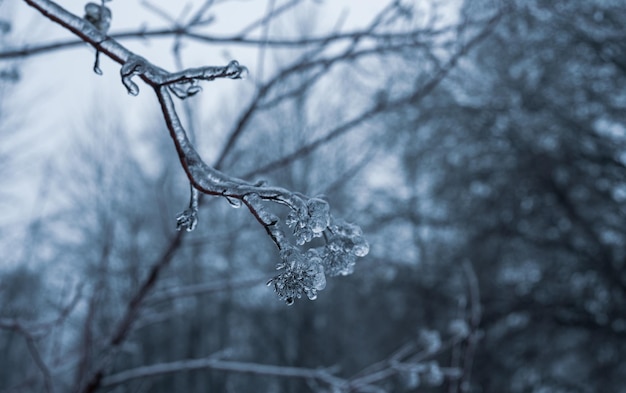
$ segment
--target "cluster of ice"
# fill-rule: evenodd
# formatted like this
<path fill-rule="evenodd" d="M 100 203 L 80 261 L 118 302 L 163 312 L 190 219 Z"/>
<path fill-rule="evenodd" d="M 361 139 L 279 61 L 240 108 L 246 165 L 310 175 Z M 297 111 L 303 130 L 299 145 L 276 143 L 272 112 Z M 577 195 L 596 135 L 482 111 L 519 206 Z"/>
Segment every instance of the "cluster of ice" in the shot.
<path fill-rule="evenodd" d="M 317 296 L 317 292 L 325 287 L 327 273 L 330 276 L 347 275 L 353 272 L 357 257 L 362 257 L 368 254 L 369 246 L 358 226 L 336 219 L 330 215 L 330 210 L 327 202 L 318 198 L 311 198 L 306 203 L 306 207 L 291 211 L 286 220 L 287 225 L 293 229 L 293 234 L 297 245 L 301 246 L 317 238 L 324 236 L 326 243 L 323 247 L 311 248 L 304 253 L 295 247 L 289 247 L 281 252 L 281 261 L 276 268 L 283 271 L 267 283 L 273 285 L 278 296 L 288 304 L 292 304 L 296 298 L 301 298 L 303 294 L 313 301 Z"/>
<path fill-rule="evenodd" d="M 112 16 L 111 10 L 107 7 L 103 5 L 91 2 L 89 2 L 84 6 L 85 12 L 84 19 L 91 23 L 93 25 L 101 32 L 106 34 L 110 27 Z"/>
<path fill-rule="evenodd" d="M 314 238 L 322 236 L 323 232 L 330 224 L 330 209 L 327 202 L 318 198 L 310 198 L 306 204 L 306 209 L 302 208 L 291 212 L 287 217 L 286 224 L 293 229 L 294 236 L 298 245 L 302 245 L 309 242 Z"/>
<path fill-rule="evenodd" d="M 326 285 L 326 279 L 324 273 L 324 269 L 318 257 L 308 252 L 305 255 L 295 248 L 288 248 L 280 252 L 282 262 L 278 264 L 278 269 L 285 269 L 280 274 L 268 281 L 268 285 L 273 285 L 275 290 L 279 297 L 289 305 L 293 304 L 296 298 L 300 298 L 304 293 L 309 299 L 313 300 L 317 298 L 317 292 L 324 289 Z"/>

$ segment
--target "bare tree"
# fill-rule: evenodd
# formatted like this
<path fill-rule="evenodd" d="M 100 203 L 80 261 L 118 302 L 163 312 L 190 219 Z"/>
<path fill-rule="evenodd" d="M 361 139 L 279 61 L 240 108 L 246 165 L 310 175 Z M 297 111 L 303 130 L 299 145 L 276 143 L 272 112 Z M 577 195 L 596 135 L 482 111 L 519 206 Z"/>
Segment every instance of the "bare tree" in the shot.
<path fill-rule="evenodd" d="M 279 275 L 267 277 L 280 298 L 291 304 L 303 294 L 313 300 L 326 284 L 326 276 L 351 274 L 357 258 L 367 255 L 369 248 L 359 227 L 332 216 L 326 200 L 249 179 L 278 171 L 340 141 L 356 129 L 398 109 L 413 106 L 432 92 L 467 53 L 490 32 L 501 14 L 442 27 L 434 18 L 417 27 L 411 26 L 413 11 L 410 5 L 392 1 L 363 29 L 350 32 L 333 32 L 326 35 L 291 39 L 269 37 L 269 23 L 301 2 L 269 3 L 267 14 L 232 36 L 219 37 L 197 33 L 195 28 L 210 23 L 211 0 L 206 2 L 183 23 L 152 6 L 148 7 L 173 23 L 170 29 L 142 30 L 107 35 L 111 16 L 105 2 L 87 4 L 83 19 L 46 0 L 28 0 L 24 2 L 77 36 L 77 40 L 15 48 L 0 53 L 0 59 L 25 58 L 87 43 L 96 49 L 95 72 L 100 73 L 99 56 L 105 56 L 120 64 L 122 82 L 132 95 L 139 94 L 138 77 L 154 90 L 166 125 L 191 188 L 188 208 L 177 216 L 177 231 L 160 238 L 158 252 L 133 258 L 132 249 L 146 250 L 129 242 L 123 258 L 116 257 L 119 226 L 125 227 L 121 234 L 151 224 L 137 216 L 122 225 L 107 210 L 119 209 L 121 218 L 132 209 L 125 192 L 115 203 L 92 189 L 95 200 L 103 198 L 96 214 L 102 214 L 94 234 L 93 257 L 89 274 L 96 278 L 81 295 L 85 305 L 76 334 L 80 339 L 70 354 L 73 360 L 61 366 L 72 369 L 70 379 L 61 367 L 51 366 L 35 351 L 31 351 L 47 391 L 58 389 L 88 392 L 193 370 L 209 370 L 300 379 L 305 380 L 312 390 L 383 391 L 398 375 L 408 379 L 407 386 L 417 387 L 421 377 L 437 386 L 444 380 L 468 380 L 473 344 L 481 314 L 471 267 L 465 269 L 471 306 L 459 312 L 456 327 L 444 343 L 437 332 L 427 331 L 416 340 L 410 339 L 396 351 L 350 377 L 340 377 L 337 367 L 289 367 L 227 359 L 225 353 L 193 355 L 173 361 L 125 362 L 129 346 L 142 340 L 138 331 L 154 322 L 172 321 L 177 314 L 170 309 L 159 314 L 159 307 L 165 303 L 258 282 L 259 276 L 186 286 L 168 286 L 162 275 L 178 254 L 200 255 L 200 248 L 192 250 L 194 238 L 184 236 L 185 231 L 192 231 L 202 213 L 200 205 L 209 202 L 198 194 L 221 197 L 234 206 L 246 206 L 254 219 L 261 224 L 280 253 Z M 166 35 L 176 36 L 174 55 L 182 39 L 243 45 L 261 45 L 267 48 L 302 48 L 292 62 L 267 77 L 259 77 L 253 98 L 241 111 L 229 131 L 213 165 L 204 163 L 181 117 L 193 118 L 190 108 L 180 111 L 176 98 L 185 99 L 200 93 L 200 82 L 224 78 L 239 79 L 248 71 L 235 60 L 225 66 L 184 69 L 168 72 L 121 45 L 121 39 L 155 37 Z M 243 135 L 250 134 L 250 125 L 287 103 L 297 101 L 296 112 L 302 115 L 308 110 L 306 99 L 325 87 L 328 75 L 345 75 L 354 83 L 368 84 L 353 74 L 366 70 L 371 63 L 386 64 L 390 58 L 405 59 L 408 64 L 416 58 L 427 60 L 423 69 L 410 77 L 410 88 L 394 85 L 373 88 L 374 94 L 343 112 L 336 123 L 322 124 L 285 151 L 279 151 L 252 168 L 233 164 L 241 156 L 235 148 L 245 143 Z M 329 182 L 327 189 L 364 168 L 365 159 L 347 163 L 339 180 Z M 453 350 L 458 354 L 451 367 L 441 367 L 435 358 Z M 9 320 L 1 327 L 8 331 L 24 332 L 19 321 Z M 131 190 L 132 177 L 106 188 Z M 123 166 L 108 175 L 126 171 L 139 174 L 135 181 L 142 182 L 137 168 Z M 125 284 L 113 287 L 107 278 L 119 273 Z M 248 139 L 251 150 L 266 136 L 261 133 Z M 228 175 L 221 170 L 229 166 L 242 174 L 241 178 Z M 288 208 L 286 219 L 280 219 L 276 205 Z M 94 175 L 99 181 L 108 169 L 95 167 Z M 303 165 L 293 178 L 301 179 L 310 169 Z M 216 313 L 222 317 L 230 306 L 227 299 Z M 109 301 L 120 290 L 124 294 L 112 308 Z M 131 145 L 121 135 L 115 134 L 121 145 Z M 262 39 L 249 34 L 263 28 Z M 385 75 L 376 75 L 376 80 L 386 84 Z M 311 320 L 303 319 L 301 334 Z M 365 140 L 372 135 L 363 134 L 355 138 Z M 30 333 L 24 335 L 26 343 L 32 342 Z M 203 222 L 212 222 L 207 211 Z M 310 125 L 305 117 L 298 125 Z M 393 65 L 383 69 L 393 74 Z M 139 263 L 116 264 L 120 260 Z M 298 188 L 307 185 L 293 181 Z M 65 319 L 70 311 L 60 313 Z M 283 221 L 291 230 L 283 229 Z"/>

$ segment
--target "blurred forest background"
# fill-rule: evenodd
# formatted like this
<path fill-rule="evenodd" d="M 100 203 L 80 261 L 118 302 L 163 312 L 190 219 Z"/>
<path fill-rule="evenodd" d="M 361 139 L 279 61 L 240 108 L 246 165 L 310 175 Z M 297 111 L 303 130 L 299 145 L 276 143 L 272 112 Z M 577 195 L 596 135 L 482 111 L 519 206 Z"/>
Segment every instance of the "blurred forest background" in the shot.
<path fill-rule="evenodd" d="M 203 92 L 180 105 L 205 160 L 231 175 L 284 187 L 310 195 L 325 194 L 333 212 L 361 226 L 372 248 L 350 276 L 332 279 L 316 301 L 301 299 L 288 308 L 265 284 L 273 275 L 278 254 L 265 232 L 244 209 L 233 209 L 225 200 L 204 198 L 198 228 L 192 233 L 175 232 L 175 216 L 187 203 L 188 184 L 149 88 L 139 94 L 150 104 L 127 115 L 117 66 L 102 58 L 103 77 L 91 73 L 93 51 L 66 32 L 58 40 L 20 36 L 15 15 L 29 15 L 40 25 L 54 25 L 22 2 L 0 2 L 0 295 L 0 392 L 626 392 L 626 8 L 621 0 L 391 1 L 358 27 L 345 27 L 345 14 L 328 14 L 328 2 L 270 0 L 238 30 L 217 29 L 223 6 L 247 7 L 246 1 L 194 1 L 176 14 L 160 9 L 158 1 L 143 3 L 138 12 L 160 17 L 162 31 L 136 23 L 119 42 L 166 55 L 172 68 L 188 67 L 186 45 L 229 53 L 250 68 L 249 80 L 205 82 Z M 54 78 L 54 64 L 75 65 L 78 52 L 89 84 L 105 80 L 116 98 L 102 98 L 88 89 L 84 96 L 58 98 L 68 80 L 40 91 L 30 81 L 45 72 Z M 77 105 L 81 112 L 61 125 L 45 126 L 45 116 Z M 116 17 L 132 4 L 113 0 L 113 37 L 116 33 Z M 236 56 L 241 47 L 253 54 L 249 64 Z M 205 64 L 226 65 L 222 57 L 204 58 Z M 79 15 L 84 4 L 67 1 Z"/>

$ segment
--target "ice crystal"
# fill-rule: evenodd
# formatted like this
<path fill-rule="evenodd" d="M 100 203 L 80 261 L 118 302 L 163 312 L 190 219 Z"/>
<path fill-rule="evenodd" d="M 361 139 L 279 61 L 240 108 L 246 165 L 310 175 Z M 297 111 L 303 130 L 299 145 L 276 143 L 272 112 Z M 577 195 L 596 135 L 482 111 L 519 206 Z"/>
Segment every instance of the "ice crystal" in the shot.
<path fill-rule="evenodd" d="M 276 292 L 281 300 L 283 300 L 289 305 L 293 304 L 296 298 L 301 298 L 303 294 L 313 301 L 317 298 L 317 292 L 324 289 L 326 284 L 326 279 L 324 273 L 324 268 L 320 262 L 321 258 L 314 252 L 310 251 L 305 254 L 294 248 L 286 248 L 280 252 L 281 261 L 277 266 L 278 269 L 285 269 L 281 273 L 268 281 L 268 286 L 273 285 Z"/>
<path fill-rule="evenodd" d="M 247 67 L 240 65 L 238 61 L 234 60 L 233 60 L 231 61 L 230 61 L 226 68 L 226 69 L 225 73 L 232 79 L 244 79 L 247 77 L 248 71 Z"/>

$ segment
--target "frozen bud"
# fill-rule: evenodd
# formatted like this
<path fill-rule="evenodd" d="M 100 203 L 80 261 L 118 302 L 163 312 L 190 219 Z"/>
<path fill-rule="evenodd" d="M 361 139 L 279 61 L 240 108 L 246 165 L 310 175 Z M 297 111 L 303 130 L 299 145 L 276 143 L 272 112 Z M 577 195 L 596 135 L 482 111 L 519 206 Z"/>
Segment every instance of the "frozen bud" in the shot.
<path fill-rule="evenodd" d="M 297 264 L 301 262 L 302 256 L 298 250 L 289 246 L 280 252 L 280 257 L 282 262 L 279 266 L 279 268 L 288 268 L 286 269 L 294 268 Z"/>
<path fill-rule="evenodd" d="M 327 273 L 332 276 L 341 275 L 347 275 L 353 272 L 357 257 L 363 257 L 369 253 L 369 245 L 362 235 L 362 230 L 357 226 L 340 220 L 332 219 L 329 228 L 331 235 L 328 239 L 323 255 L 323 263 Z"/>
<path fill-rule="evenodd" d="M 306 226 L 297 226 L 294 230 L 294 234 L 296 241 L 297 245 L 302 245 L 306 243 L 311 241 L 314 235 L 314 234 L 310 227 Z"/>
<path fill-rule="evenodd" d="M 348 275 L 353 272 L 356 261 L 356 255 L 346 251 L 345 243 L 340 239 L 333 239 L 326 245 L 323 256 L 323 264 L 327 273 L 331 276 L 344 275 Z"/>
<path fill-rule="evenodd" d="M 326 280 L 324 272 L 324 268 L 319 262 L 320 258 L 316 251 L 307 252 L 306 256 L 294 248 L 288 248 L 280 252 L 282 262 L 278 265 L 280 269 L 286 269 L 281 273 L 270 280 L 267 285 L 273 285 L 276 292 L 281 300 L 285 300 L 287 304 L 293 304 L 294 300 L 305 295 L 312 300 L 317 299 L 317 292 L 325 288 Z"/>
<path fill-rule="evenodd" d="M 462 319 L 456 319 L 451 321 L 448 327 L 448 331 L 452 336 L 457 337 L 463 339 L 468 337 L 470 333 L 470 329 L 466 321 Z"/>
<path fill-rule="evenodd" d="M 312 231 L 315 235 L 321 236 L 321 234 L 328 226 L 330 222 L 330 208 L 327 202 L 321 199 L 317 198 L 312 198 L 307 201 L 307 206 L 309 218 L 309 224 Z"/>
<path fill-rule="evenodd" d="M 362 236 L 362 232 L 359 226 L 346 222 L 342 220 L 333 220 L 333 224 L 331 226 L 331 231 L 338 236 L 349 238 L 353 238 L 358 236 Z"/>
<path fill-rule="evenodd" d="M 244 66 L 240 65 L 238 61 L 234 60 L 233 60 L 227 65 L 225 73 L 232 79 L 244 79 L 246 78 L 248 73 L 248 69 Z"/>
<path fill-rule="evenodd" d="M 306 211 L 302 209 L 297 209 L 299 210 L 292 211 L 289 213 L 285 221 L 285 222 L 288 226 L 293 228 L 296 227 L 301 227 L 306 225 L 307 213 Z"/>
<path fill-rule="evenodd" d="M 441 348 L 442 344 L 441 337 L 439 332 L 435 330 L 427 330 L 425 329 L 420 331 L 418 340 L 419 344 L 423 347 L 426 352 L 430 354 L 437 352 Z"/>
<path fill-rule="evenodd" d="M 405 386 L 409 389 L 412 390 L 418 388 L 420 385 L 420 375 L 418 371 L 419 370 L 414 370 L 410 370 L 403 374 Z"/>
<path fill-rule="evenodd" d="M 105 33 L 107 32 L 110 26 L 112 16 L 111 12 L 109 8 L 96 3 L 90 2 L 85 5 L 85 14 L 84 19 L 86 20 L 96 27 L 100 32 Z"/>
<path fill-rule="evenodd" d="M 426 367 L 422 376 L 423 381 L 427 384 L 431 386 L 440 386 L 444 381 L 444 375 L 439 365 L 436 361 L 427 363 Z"/>

